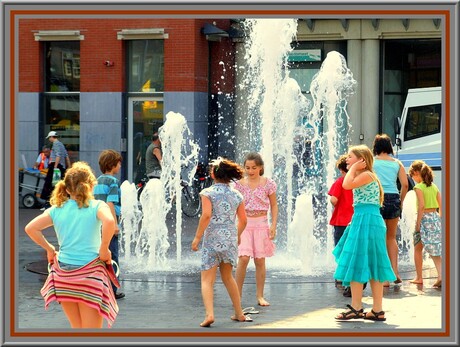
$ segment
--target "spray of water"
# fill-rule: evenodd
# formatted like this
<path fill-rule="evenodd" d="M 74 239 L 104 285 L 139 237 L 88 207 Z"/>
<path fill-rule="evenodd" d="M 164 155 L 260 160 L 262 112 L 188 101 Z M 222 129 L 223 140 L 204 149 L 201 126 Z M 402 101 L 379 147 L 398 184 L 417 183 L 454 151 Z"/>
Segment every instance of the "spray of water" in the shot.
<path fill-rule="evenodd" d="M 302 93 L 296 81 L 290 77 L 287 59 L 292 49 L 291 43 L 295 38 L 298 22 L 294 19 L 250 19 L 245 21 L 245 28 L 249 34 L 249 38 L 245 44 L 245 60 L 247 71 L 242 88 L 247 94 L 247 113 L 240 122 L 248 131 L 249 140 L 244 151 L 260 151 L 265 162 L 266 175 L 273 178 L 278 184 L 278 201 L 279 209 L 277 245 L 280 251 L 286 251 L 292 255 L 296 256 L 314 252 L 315 256 L 307 262 L 313 267 L 312 261 L 323 262 L 326 258 L 328 264 L 333 265 L 332 254 L 333 241 L 332 231 L 328 226 L 331 212 L 326 201 L 328 187 L 332 184 L 338 172 L 335 168 L 335 162 L 340 155 L 346 152 L 349 142 L 350 124 L 346 108 L 348 99 L 353 93 L 356 82 L 346 64 L 344 57 L 336 52 L 330 52 L 312 81 L 310 91 L 313 101 L 313 106 Z M 310 238 L 312 234 L 320 241 L 320 247 Z M 296 211 L 292 210 L 296 200 Z"/>
<path fill-rule="evenodd" d="M 168 112 L 165 117 L 165 124 L 160 128 L 159 135 L 162 146 L 163 155 L 161 181 L 163 184 L 165 192 L 165 215 L 170 211 L 174 201 L 176 210 L 176 224 L 175 228 L 176 234 L 176 260 L 180 263 L 182 256 L 182 223 L 181 192 L 182 188 L 181 184 L 181 180 L 186 180 L 190 185 L 197 168 L 199 148 L 198 144 L 193 141 L 193 138 L 184 116 L 178 113 L 172 112 Z"/>

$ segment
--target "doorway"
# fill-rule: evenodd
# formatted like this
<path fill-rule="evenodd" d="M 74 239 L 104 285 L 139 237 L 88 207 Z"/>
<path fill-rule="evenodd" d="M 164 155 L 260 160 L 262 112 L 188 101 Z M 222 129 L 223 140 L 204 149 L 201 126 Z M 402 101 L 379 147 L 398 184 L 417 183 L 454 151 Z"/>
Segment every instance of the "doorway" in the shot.
<path fill-rule="evenodd" d="M 130 97 L 128 100 L 128 137 L 127 156 L 128 180 L 137 184 L 145 173 L 145 152 L 150 143 L 153 133 L 157 131 L 164 121 L 164 109 L 163 98 L 157 97 Z"/>

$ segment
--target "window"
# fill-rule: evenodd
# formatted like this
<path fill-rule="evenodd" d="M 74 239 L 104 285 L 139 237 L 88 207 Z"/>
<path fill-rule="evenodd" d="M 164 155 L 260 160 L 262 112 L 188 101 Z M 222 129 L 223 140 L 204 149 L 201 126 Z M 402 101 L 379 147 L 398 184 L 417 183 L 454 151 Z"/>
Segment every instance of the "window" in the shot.
<path fill-rule="evenodd" d="M 80 89 L 80 41 L 44 41 L 45 61 L 45 93 L 42 94 L 43 116 L 43 140 L 49 131 L 55 131 L 58 133 L 60 140 L 65 146 L 68 152 L 72 162 L 79 160 L 80 126 L 80 97 L 79 93 Z"/>
<path fill-rule="evenodd" d="M 405 141 L 429 135 L 435 134 L 440 132 L 441 122 L 441 104 L 435 104 L 433 105 L 427 105 L 409 108 L 408 110 L 407 119 L 404 131 Z"/>
<path fill-rule="evenodd" d="M 135 93 L 151 93 L 162 92 L 164 89 L 164 40 L 148 39 L 143 40 L 131 40 L 127 41 L 128 49 L 128 62 L 129 66 L 128 83 L 128 91 Z"/>

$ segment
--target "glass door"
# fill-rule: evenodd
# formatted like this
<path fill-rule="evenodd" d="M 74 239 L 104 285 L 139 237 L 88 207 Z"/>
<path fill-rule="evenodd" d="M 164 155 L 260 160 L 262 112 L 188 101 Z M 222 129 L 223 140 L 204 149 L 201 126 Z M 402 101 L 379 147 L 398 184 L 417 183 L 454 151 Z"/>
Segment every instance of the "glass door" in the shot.
<path fill-rule="evenodd" d="M 151 138 L 154 132 L 158 131 L 158 129 L 163 123 L 163 113 L 164 107 L 162 98 L 150 97 L 132 97 L 128 99 L 129 112 L 128 113 L 128 146 L 127 150 L 128 158 L 128 181 L 138 183 L 145 173 L 145 153 L 147 148 L 151 142 Z"/>

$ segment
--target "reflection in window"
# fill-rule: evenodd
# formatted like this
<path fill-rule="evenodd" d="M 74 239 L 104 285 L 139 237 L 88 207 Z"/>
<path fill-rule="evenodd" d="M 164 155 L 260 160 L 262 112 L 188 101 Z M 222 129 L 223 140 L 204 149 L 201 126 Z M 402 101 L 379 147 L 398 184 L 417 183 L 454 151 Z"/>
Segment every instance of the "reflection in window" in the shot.
<path fill-rule="evenodd" d="M 149 93 L 162 92 L 164 89 L 164 40 L 157 40 L 151 39 L 149 40 L 132 40 L 128 41 L 128 59 L 129 69 L 128 83 L 129 92 L 138 92 Z"/>
<path fill-rule="evenodd" d="M 60 137 L 60 141 L 64 144 L 69 153 L 72 162 L 78 160 L 79 146 L 80 122 L 79 95 L 69 95 L 65 96 L 61 95 L 56 95 L 46 94 L 44 98 L 45 122 L 44 127 L 44 134 L 46 134 L 50 131 L 56 131 Z"/>
<path fill-rule="evenodd" d="M 67 149 L 72 162 L 79 160 L 80 128 L 80 97 L 78 92 L 80 91 L 80 41 L 50 41 L 44 42 L 45 56 L 45 92 L 42 96 L 43 112 L 43 133 L 41 138 L 45 138 L 49 131 L 56 131 L 61 141 Z"/>
<path fill-rule="evenodd" d="M 45 89 L 48 92 L 57 92 L 80 91 L 80 41 L 52 41 L 45 43 L 45 80 L 46 78 Z"/>
<path fill-rule="evenodd" d="M 409 108 L 408 110 L 407 119 L 404 131 L 405 133 L 405 140 L 409 140 L 429 135 L 435 134 L 440 132 L 441 122 L 441 104 L 436 104 L 434 105 L 427 105 Z"/>

